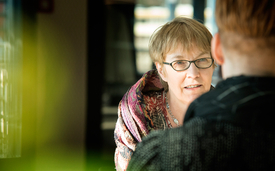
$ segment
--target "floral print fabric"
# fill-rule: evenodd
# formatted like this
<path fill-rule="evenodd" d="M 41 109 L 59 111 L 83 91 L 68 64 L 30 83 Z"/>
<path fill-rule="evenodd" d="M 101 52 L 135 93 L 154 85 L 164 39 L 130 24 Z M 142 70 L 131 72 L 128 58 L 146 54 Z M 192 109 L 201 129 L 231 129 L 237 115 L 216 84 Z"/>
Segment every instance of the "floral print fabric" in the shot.
<path fill-rule="evenodd" d="M 171 125 L 168 119 L 165 104 L 164 90 L 161 84 L 160 79 L 158 75 L 157 70 L 151 70 L 143 75 L 141 79 L 126 92 L 118 106 L 118 118 L 115 129 L 114 133 L 114 137 L 117 147 L 115 153 L 115 164 L 117 170 L 126 170 L 129 162 L 131 158 L 132 154 L 136 147 L 137 143 L 142 141 L 142 138 L 148 135 L 150 131 L 154 130 L 171 128 Z"/>

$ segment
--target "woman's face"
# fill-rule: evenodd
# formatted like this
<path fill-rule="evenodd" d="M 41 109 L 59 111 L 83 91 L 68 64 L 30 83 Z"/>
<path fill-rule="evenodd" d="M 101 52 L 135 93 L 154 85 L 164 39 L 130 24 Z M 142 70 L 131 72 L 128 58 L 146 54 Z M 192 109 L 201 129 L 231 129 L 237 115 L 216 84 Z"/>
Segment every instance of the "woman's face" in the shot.
<path fill-rule="evenodd" d="M 157 68 L 163 80 L 167 82 L 169 86 L 169 90 L 170 96 L 175 96 L 179 100 L 183 102 L 188 104 L 204 93 L 208 92 L 210 90 L 212 77 L 214 69 L 213 65 L 206 69 L 200 69 L 196 67 L 194 63 L 191 63 L 190 67 L 186 70 L 182 71 L 176 71 L 169 65 L 161 65 L 158 63 L 156 63 Z M 192 61 L 203 58 L 207 58 L 211 57 L 210 52 L 206 53 L 207 52 L 202 52 L 195 47 L 192 51 L 188 54 L 182 50 L 182 46 L 178 46 L 174 51 L 170 51 L 166 56 L 165 62 L 170 63 L 177 60 L 185 60 Z"/>

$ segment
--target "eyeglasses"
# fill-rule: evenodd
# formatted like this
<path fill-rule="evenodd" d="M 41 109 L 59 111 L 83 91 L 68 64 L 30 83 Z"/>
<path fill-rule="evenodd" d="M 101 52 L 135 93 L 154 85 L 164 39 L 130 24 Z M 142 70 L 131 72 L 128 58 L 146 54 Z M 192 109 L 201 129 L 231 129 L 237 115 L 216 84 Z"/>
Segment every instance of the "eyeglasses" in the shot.
<path fill-rule="evenodd" d="M 206 69 L 212 66 L 212 65 L 214 61 L 213 59 L 209 57 L 210 58 L 201 58 L 193 61 L 181 60 L 177 60 L 170 63 L 164 62 L 162 63 L 168 65 L 169 65 L 176 71 L 182 71 L 186 70 L 190 67 L 191 63 L 194 63 L 197 68 L 202 69 Z"/>

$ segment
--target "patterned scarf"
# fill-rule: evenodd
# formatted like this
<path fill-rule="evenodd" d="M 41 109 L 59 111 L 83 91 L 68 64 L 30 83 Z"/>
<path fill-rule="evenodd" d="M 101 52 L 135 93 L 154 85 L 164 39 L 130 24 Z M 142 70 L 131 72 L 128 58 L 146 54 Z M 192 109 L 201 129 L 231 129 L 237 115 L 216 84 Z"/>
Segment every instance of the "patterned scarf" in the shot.
<path fill-rule="evenodd" d="M 150 118 L 146 116 L 145 104 L 144 103 L 143 94 L 147 92 L 154 91 L 161 91 L 163 88 L 160 81 L 157 70 L 151 70 L 143 75 L 143 77 L 134 85 L 129 89 L 122 99 L 121 104 L 119 109 L 122 115 L 124 121 L 127 127 L 134 137 L 138 142 L 141 142 L 141 138 L 149 134 L 148 126 L 146 120 L 146 118 L 150 120 Z"/>

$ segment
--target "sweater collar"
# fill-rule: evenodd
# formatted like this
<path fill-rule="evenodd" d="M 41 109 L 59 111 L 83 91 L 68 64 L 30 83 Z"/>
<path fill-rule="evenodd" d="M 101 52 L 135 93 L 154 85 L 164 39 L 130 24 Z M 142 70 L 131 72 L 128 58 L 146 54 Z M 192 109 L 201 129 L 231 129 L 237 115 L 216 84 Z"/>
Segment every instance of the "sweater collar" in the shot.
<path fill-rule="evenodd" d="M 215 88 L 218 89 L 232 86 L 238 84 L 246 82 L 248 82 L 251 86 L 264 85 L 272 87 L 274 87 L 275 81 L 275 77 L 260 77 L 248 76 L 240 75 L 242 76 L 231 77 L 218 83 Z"/>

